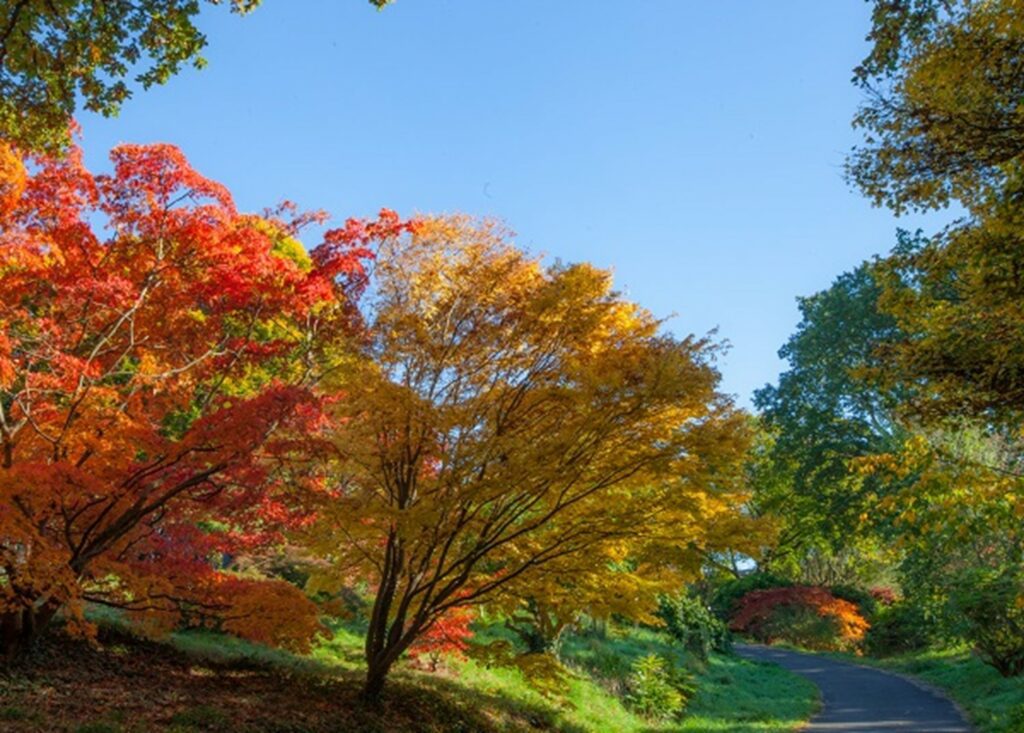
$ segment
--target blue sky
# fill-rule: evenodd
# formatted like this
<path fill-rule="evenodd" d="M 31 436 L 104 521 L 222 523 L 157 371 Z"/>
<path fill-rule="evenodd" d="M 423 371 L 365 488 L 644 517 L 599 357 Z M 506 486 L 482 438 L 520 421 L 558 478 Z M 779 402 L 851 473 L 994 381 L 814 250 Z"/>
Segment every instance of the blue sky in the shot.
<path fill-rule="evenodd" d="M 287 198 L 305 207 L 328 209 L 339 220 L 389 207 L 403 213 L 460 211 L 503 218 L 528 249 L 568 261 L 588 260 L 615 270 L 618 287 L 660 316 L 676 314 L 667 327 L 679 334 L 715 329 L 733 346 L 721 364 L 724 389 L 748 404 L 752 390 L 775 378 L 782 367 L 775 353 L 799 320 L 794 297 L 823 289 L 838 273 L 891 246 L 896 228 L 921 225 L 873 208 L 841 179 L 844 154 L 857 139 L 849 123 L 861 95 L 849 82 L 852 68 L 864 56 L 869 7 L 863 0 L 789 0 L 779 3 L 730 0 L 401 0 L 380 13 L 361 0 L 266 0 L 258 12 L 241 19 L 216 6 L 205 10 L 199 24 L 209 37 L 208 69 L 183 73 L 163 87 L 138 95 L 115 120 L 80 115 L 89 166 L 102 170 L 107 149 L 120 142 L 175 142 L 199 171 L 228 185 L 243 209 L 258 210 Z"/>

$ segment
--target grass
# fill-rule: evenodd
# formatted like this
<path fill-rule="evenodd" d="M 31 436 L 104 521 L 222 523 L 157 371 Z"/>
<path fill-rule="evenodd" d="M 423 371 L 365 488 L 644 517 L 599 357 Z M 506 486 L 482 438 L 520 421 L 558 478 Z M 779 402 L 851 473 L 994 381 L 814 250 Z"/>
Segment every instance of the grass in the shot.
<path fill-rule="evenodd" d="M 961 706 L 980 733 L 1021 733 L 1024 729 L 1024 677 L 1005 678 L 966 648 L 953 648 L 942 650 L 932 650 L 884 658 L 856 657 L 840 655 L 843 659 L 913 676 L 941 690 Z"/>
<path fill-rule="evenodd" d="M 486 666 L 474 660 L 451 661 L 433 675 L 404 664 L 397 666 L 381 709 L 369 709 L 358 702 L 362 639 L 359 628 L 339 626 L 308 655 L 295 655 L 208 631 L 184 631 L 159 644 L 131 637 L 129 627 L 118 616 L 100 613 L 102 648 L 64 639 L 52 639 L 31 664 L 0 678 L 0 727 L 5 731 L 81 733 L 199 733 L 203 731 L 283 733 L 436 731 L 484 733 L 542 731 L 569 733 L 664 733 L 691 731 L 750 733 L 780 733 L 793 730 L 811 715 L 817 695 L 813 685 L 775 666 L 755 664 L 729 655 L 714 655 L 705 665 L 687 657 L 664 636 L 648 629 L 627 627 L 605 633 L 569 636 L 562 653 L 571 671 L 563 695 L 546 697 L 515 668 Z M 699 690 L 681 718 L 671 722 L 652 722 L 635 715 L 623 704 L 624 680 L 634 659 L 652 653 L 666 655 L 695 673 Z M 484 629 L 482 636 L 501 636 L 500 629 Z"/>
<path fill-rule="evenodd" d="M 663 635 L 644 628 L 629 628 L 604 635 L 574 635 L 565 642 L 562 654 L 567 663 L 600 688 L 603 697 L 610 697 L 625 714 L 607 728 L 610 710 L 591 716 L 579 715 L 579 722 L 584 730 L 661 731 L 734 731 L 738 733 L 755 733 L 793 730 L 810 717 L 817 704 L 817 691 L 813 684 L 775 665 L 750 662 L 731 655 L 712 655 L 706 665 L 689 657 Z M 677 722 L 656 724 L 637 718 L 624 710 L 617 696 L 608 693 L 618 691 L 634 660 L 653 652 L 674 660 L 677 665 L 687 667 L 696 675 L 698 692 L 688 706 L 684 718 Z M 587 711 L 591 700 L 577 700 L 577 710 Z"/>
<path fill-rule="evenodd" d="M 794 730 L 810 717 L 817 705 L 817 690 L 810 682 L 775 665 L 752 663 L 732 655 L 713 655 L 706 665 L 695 662 L 663 635 L 647 628 L 625 627 L 602 635 L 588 634 L 568 635 L 560 654 L 573 673 L 560 700 L 544 696 L 516 668 L 485 666 L 473 660 L 451 663 L 442 675 L 428 675 L 399 670 L 399 679 L 444 690 L 456 689 L 459 696 L 476 704 L 498 705 L 533 726 L 570 733 L 600 733 L 611 731 L 626 733 L 672 733 L 676 731 L 728 731 L 738 733 L 780 733 Z M 653 652 L 668 657 L 695 672 L 699 689 L 681 721 L 658 723 L 640 717 L 627 710 L 622 701 L 623 683 L 634 660 Z M 318 646 L 311 658 L 349 670 L 359 670 L 362 638 L 354 629 L 338 628 L 333 639 Z M 486 640 L 509 637 L 499 625 L 482 629 L 477 637 Z"/>

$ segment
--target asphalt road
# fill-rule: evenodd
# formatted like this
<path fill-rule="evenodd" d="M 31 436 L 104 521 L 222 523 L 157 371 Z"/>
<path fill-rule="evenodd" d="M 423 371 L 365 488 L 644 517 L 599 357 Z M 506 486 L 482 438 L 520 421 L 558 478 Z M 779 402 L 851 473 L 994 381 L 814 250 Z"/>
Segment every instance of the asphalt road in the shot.
<path fill-rule="evenodd" d="M 902 733 L 968 733 L 972 730 L 951 702 L 896 675 L 856 665 L 834 661 L 820 656 L 752 645 L 737 645 L 736 650 L 741 656 L 754 660 L 773 662 L 812 681 L 821 691 L 824 705 L 821 711 L 803 731 L 807 733 L 888 733 L 898 731 Z"/>

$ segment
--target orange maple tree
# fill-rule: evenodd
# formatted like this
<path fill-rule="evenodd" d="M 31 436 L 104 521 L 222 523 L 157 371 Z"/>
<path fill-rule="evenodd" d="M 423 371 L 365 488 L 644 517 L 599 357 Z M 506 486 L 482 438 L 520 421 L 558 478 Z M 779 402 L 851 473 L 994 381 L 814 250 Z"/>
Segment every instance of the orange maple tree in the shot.
<path fill-rule="evenodd" d="M 59 159 L 24 155 L 0 143 L 0 473 L 0 653 L 16 654 L 60 612 L 81 629 L 84 600 L 119 607 L 162 629 L 187 617 L 215 618 L 225 629 L 265 641 L 302 647 L 317 629 L 316 607 L 288 583 L 229 573 L 230 558 L 277 543 L 280 531 L 304 519 L 303 508 L 286 496 L 294 482 L 281 482 L 293 445 L 279 437 L 286 428 L 301 431 L 320 417 L 311 386 L 325 358 L 319 333 L 351 334 L 353 301 L 362 287 L 366 241 L 398 220 L 387 211 L 380 225 L 354 221 L 328 233 L 311 258 L 295 238 L 297 228 L 321 215 L 298 215 L 290 205 L 259 217 L 238 212 L 226 188 L 194 172 L 177 147 L 123 145 L 112 152 L 113 173 L 95 176 L 85 169 L 78 148 Z"/>

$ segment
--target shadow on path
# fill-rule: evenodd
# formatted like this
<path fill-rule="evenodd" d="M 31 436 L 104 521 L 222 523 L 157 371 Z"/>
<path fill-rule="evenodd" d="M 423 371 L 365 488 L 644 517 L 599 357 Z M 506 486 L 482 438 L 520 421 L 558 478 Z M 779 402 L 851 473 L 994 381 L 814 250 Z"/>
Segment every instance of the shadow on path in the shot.
<path fill-rule="evenodd" d="M 749 659 L 772 662 L 809 679 L 821 689 L 824 709 L 802 730 L 808 733 L 955 733 L 968 733 L 973 730 L 950 701 L 893 674 L 852 664 L 835 661 L 821 656 L 753 645 L 736 645 L 737 654 Z"/>

